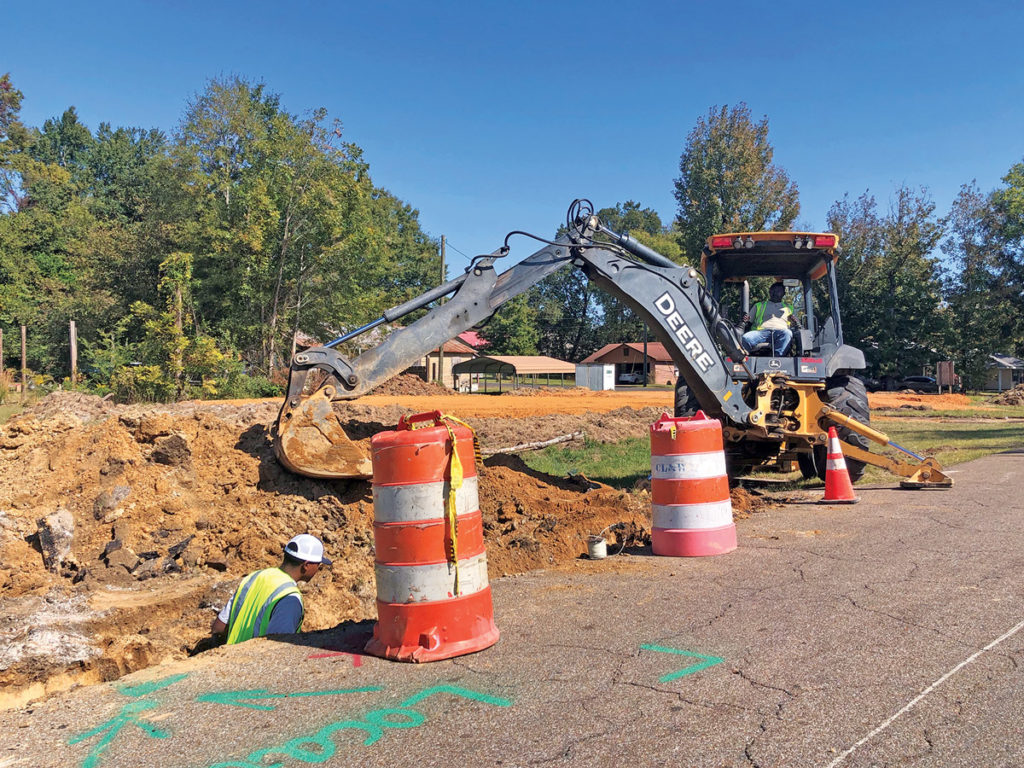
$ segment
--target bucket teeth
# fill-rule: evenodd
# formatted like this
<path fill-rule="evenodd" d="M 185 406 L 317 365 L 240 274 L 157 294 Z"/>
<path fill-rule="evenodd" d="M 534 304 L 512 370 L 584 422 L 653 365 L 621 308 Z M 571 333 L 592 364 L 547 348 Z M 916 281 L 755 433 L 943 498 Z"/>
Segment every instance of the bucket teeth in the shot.
<path fill-rule="evenodd" d="M 322 388 L 294 407 L 283 410 L 278 420 L 274 444 L 275 453 L 280 462 L 291 471 L 310 477 L 340 479 L 368 478 L 372 476 L 372 462 L 346 435 L 331 404 L 329 388 Z"/>

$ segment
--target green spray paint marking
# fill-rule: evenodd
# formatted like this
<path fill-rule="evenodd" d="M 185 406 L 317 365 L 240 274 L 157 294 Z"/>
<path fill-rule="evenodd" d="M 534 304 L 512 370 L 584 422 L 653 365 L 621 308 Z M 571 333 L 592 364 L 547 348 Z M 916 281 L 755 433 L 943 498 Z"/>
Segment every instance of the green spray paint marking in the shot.
<path fill-rule="evenodd" d="M 308 692 L 284 693 L 272 693 L 262 689 L 202 694 L 195 699 L 201 702 L 208 702 L 259 710 L 270 711 L 274 710 L 276 706 L 249 703 L 249 700 L 278 699 L 337 695 L 353 693 L 377 691 L 382 690 L 382 686 L 369 686 L 358 688 Z"/>
<path fill-rule="evenodd" d="M 724 662 L 724 659 L 719 657 L 699 654 L 692 652 L 649 644 L 644 644 L 639 647 L 646 650 L 675 654 L 704 660 L 666 675 L 660 678 L 658 682 L 665 683 L 692 674 L 710 667 Z"/>
<path fill-rule="evenodd" d="M 410 707 L 431 696 L 440 693 L 446 693 L 497 706 L 507 707 L 513 704 L 510 700 L 476 692 L 456 686 L 448 685 L 438 685 L 425 690 L 401 702 L 403 707 Z"/>
<path fill-rule="evenodd" d="M 116 686 L 117 690 L 124 695 L 132 697 L 139 697 L 144 696 L 166 687 L 187 677 L 187 673 L 183 673 L 154 681 L 133 686 L 123 685 Z"/>
<path fill-rule="evenodd" d="M 426 716 L 410 708 L 431 696 L 444 693 L 491 705 L 506 707 L 512 704 L 510 700 L 492 696 L 452 685 L 439 685 L 424 690 L 408 698 L 397 708 L 384 708 L 370 711 L 360 720 L 344 720 L 330 723 L 311 735 L 297 737 L 280 746 L 258 750 L 251 753 L 244 759 L 226 761 L 214 764 L 209 768 L 281 768 L 284 764 L 282 757 L 305 763 L 324 763 L 334 756 L 338 748 L 331 737 L 336 733 L 345 730 L 355 730 L 365 734 L 362 744 L 368 746 L 374 744 L 384 735 L 385 729 L 405 729 L 414 728 L 426 722 Z M 278 756 L 278 761 L 269 764 L 263 761 L 269 755 Z"/>
<path fill-rule="evenodd" d="M 95 768 L 99 763 L 102 754 L 122 729 L 129 725 L 135 725 L 151 737 L 163 739 L 171 734 L 135 716 L 139 713 L 156 708 L 160 704 L 150 701 L 134 701 L 125 704 L 118 715 L 91 730 L 74 737 L 68 741 L 68 745 L 74 745 L 92 737 L 103 734 L 101 738 L 90 752 L 83 763 L 83 768 Z M 188 674 L 181 674 L 134 686 L 121 685 L 115 686 L 120 693 L 134 698 L 138 698 L 167 687 L 185 678 Z"/>
<path fill-rule="evenodd" d="M 170 733 L 136 717 L 138 713 L 158 707 L 158 703 L 146 701 L 134 701 L 125 704 L 118 715 L 87 732 L 72 738 L 68 743 L 74 745 L 93 736 L 105 734 L 90 752 L 83 764 L 83 768 L 95 768 L 99 763 L 101 755 L 122 729 L 131 724 L 136 726 L 154 738 L 167 738 Z"/>

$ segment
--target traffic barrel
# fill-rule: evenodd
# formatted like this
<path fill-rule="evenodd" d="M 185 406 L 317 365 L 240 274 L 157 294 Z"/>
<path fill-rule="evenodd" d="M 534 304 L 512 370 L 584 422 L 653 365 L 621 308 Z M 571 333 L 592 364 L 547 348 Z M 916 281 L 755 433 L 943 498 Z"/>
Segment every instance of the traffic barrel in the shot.
<path fill-rule="evenodd" d="M 467 424 L 437 411 L 400 419 L 395 430 L 379 433 L 372 438 L 375 566 L 378 617 L 372 638 L 364 648 L 370 654 L 399 661 L 418 662 L 436 661 L 482 650 L 497 642 L 499 634 L 493 620 L 492 598 L 489 584 L 475 460 L 474 434 Z"/>
<path fill-rule="evenodd" d="M 652 544 L 654 554 L 670 556 L 705 556 L 728 553 L 736 548 L 737 541 L 725 461 L 721 423 L 699 411 L 694 416 L 674 418 L 664 414 L 650 427 L 652 480 Z"/>

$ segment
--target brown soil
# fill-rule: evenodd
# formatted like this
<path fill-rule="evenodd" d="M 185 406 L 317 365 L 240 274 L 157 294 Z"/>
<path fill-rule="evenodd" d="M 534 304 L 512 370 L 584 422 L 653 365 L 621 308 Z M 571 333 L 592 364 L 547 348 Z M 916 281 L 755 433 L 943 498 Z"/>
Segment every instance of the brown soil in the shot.
<path fill-rule="evenodd" d="M 371 395 L 441 395 L 451 393 L 449 389 L 436 383 L 428 382 L 416 375 L 407 373 L 396 376 L 392 378 L 370 391 Z"/>
<path fill-rule="evenodd" d="M 122 406 L 76 393 L 54 393 L 0 429 L 0 689 L 0 706 L 14 706 L 70 685 L 108 680 L 166 659 L 206 648 L 209 623 L 244 573 L 278 563 L 283 543 L 297 531 L 320 535 L 335 564 L 305 586 L 307 611 L 304 630 L 316 630 L 375 616 L 371 487 L 368 482 L 316 480 L 289 474 L 275 461 L 268 433 L 280 401 L 188 402 L 169 405 Z M 485 455 L 496 452 L 480 469 L 480 504 L 486 533 L 490 577 L 568 564 L 586 552 L 586 536 L 616 525 L 605 534 L 613 549 L 650 543 L 650 495 L 643 489 L 626 493 L 581 478 L 557 478 L 538 473 L 499 449 L 583 430 L 594 440 L 614 440 L 647 434 L 648 425 L 671 406 L 672 393 L 598 393 L 569 390 L 514 397 L 421 394 L 367 397 L 337 407 L 350 435 L 361 440 L 396 423 L 399 415 L 437 409 L 463 417 L 477 430 Z M 67 552 L 43 522 L 61 517 L 74 523 Z M 746 517 L 764 502 L 736 490 L 733 500 L 737 517 Z"/>
<path fill-rule="evenodd" d="M 877 392 L 868 394 L 869 404 L 872 409 L 896 409 L 909 406 L 924 407 L 916 409 L 930 409 L 949 410 L 967 408 L 972 407 L 972 402 L 966 395 L 958 394 L 922 394 L 909 392 Z"/>

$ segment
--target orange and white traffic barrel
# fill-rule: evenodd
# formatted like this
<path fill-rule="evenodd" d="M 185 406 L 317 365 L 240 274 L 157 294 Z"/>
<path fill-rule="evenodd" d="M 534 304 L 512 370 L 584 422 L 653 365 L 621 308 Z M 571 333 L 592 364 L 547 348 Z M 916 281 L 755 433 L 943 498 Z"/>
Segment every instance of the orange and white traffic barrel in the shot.
<path fill-rule="evenodd" d="M 481 515 L 479 508 L 473 431 L 461 422 L 437 411 L 400 419 L 396 430 L 376 434 L 372 439 L 375 563 L 378 619 L 365 650 L 370 654 L 399 661 L 422 662 L 439 660 L 482 650 L 497 642 L 499 634 L 494 622 Z"/>
<path fill-rule="evenodd" d="M 721 423 L 699 411 L 693 417 L 672 418 L 665 414 L 650 428 L 652 479 L 652 544 L 654 554 L 670 556 L 706 556 L 726 553 L 736 548 L 737 541 L 725 461 Z"/>

